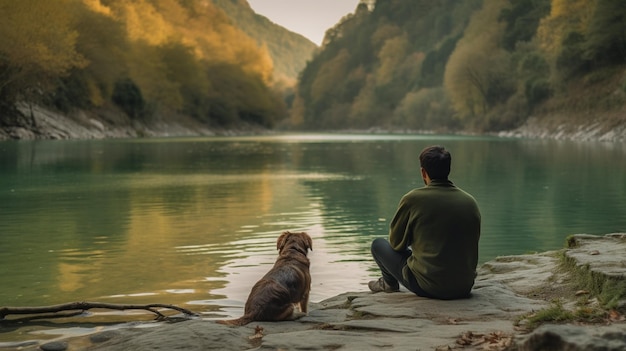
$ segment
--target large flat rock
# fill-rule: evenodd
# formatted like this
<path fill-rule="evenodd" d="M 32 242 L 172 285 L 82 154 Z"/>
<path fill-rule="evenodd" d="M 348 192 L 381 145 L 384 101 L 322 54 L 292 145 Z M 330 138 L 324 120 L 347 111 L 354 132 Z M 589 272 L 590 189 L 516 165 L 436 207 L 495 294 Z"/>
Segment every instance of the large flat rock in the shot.
<path fill-rule="evenodd" d="M 87 337 L 65 340 L 68 350 L 95 350 L 106 351 L 129 350 L 141 351 L 154 350 L 370 350 L 376 349 L 403 350 L 447 350 L 461 348 L 471 350 L 536 350 L 540 349 L 569 350 L 626 350 L 626 323 L 617 319 L 611 323 L 588 325 L 544 325 L 530 333 L 516 327 L 516 322 L 523 316 L 545 308 L 556 298 L 572 302 L 579 299 L 569 271 L 561 264 L 563 256 L 598 274 L 624 280 L 625 268 L 626 234 L 612 234 L 602 237 L 582 235 L 571 237 L 570 248 L 537 254 L 500 257 L 481 266 L 471 297 L 463 300 L 445 301 L 422 298 L 408 292 L 374 294 L 367 291 L 345 293 L 310 306 L 310 314 L 296 321 L 282 322 L 254 322 L 242 327 L 223 326 L 208 318 L 201 318 L 147 328 L 132 328 L 109 331 Z"/>

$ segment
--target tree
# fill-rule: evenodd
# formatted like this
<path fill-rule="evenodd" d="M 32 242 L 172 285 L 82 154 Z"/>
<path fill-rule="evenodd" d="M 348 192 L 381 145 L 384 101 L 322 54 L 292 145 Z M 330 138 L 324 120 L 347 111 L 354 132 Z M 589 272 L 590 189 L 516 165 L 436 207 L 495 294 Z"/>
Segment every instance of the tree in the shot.
<path fill-rule="evenodd" d="M 378 66 L 376 70 L 376 76 L 377 84 L 381 86 L 388 84 L 394 80 L 397 68 L 404 60 L 408 56 L 407 52 L 409 44 L 406 35 L 401 35 L 387 39 L 381 48 L 378 54 Z"/>
<path fill-rule="evenodd" d="M 550 66 L 544 57 L 538 52 L 534 46 L 527 45 L 528 50 L 518 50 L 518 55 L 522 56 L 517 71 L 518 81 L 524 86 L 519 88 L 523 90 L 528 112 L 531 112 L 535 106 L 547 99 L 552 94 L 552 90 L 549 79 L 550 75 Z"/>
<path fill-rule="evenodd" d="M 130 117 L 134 119 L 138 119 L 143 115 L 145 107 L 145 101 L 140 90 L 132 80 L 127 78 L 118 81 L 115 84 L 112 96 L 112 100 Z"/>
<path fill-rule="evenodd" d="M 441 86 L 443 82 L 443 78 L 445 70 L 445 65 L 455 48 L 460 36 L 455 36 L 457 37 L 450 38 L 444 41 L 440 47 L 436 50 L 430 51 L 425 57 L 421 66 L 421 76 L 420 83 L 421 87 L 430 87 Z"/>
<path fill-rule="evenodd" d="M 556 60 L 556 67 L 560 73 L 560 77 L 564 79 L 572 78 L 570 77 L 589 71 L 589 62 L 583 57 L 585 38 L 581 33 L 574 31 L 567 34 L 563 39 L 560 52 Z"/>
<path fill-rule="evenodd" d="M 446 101 L 445 91 L 440 87 L 436 88 L 427 88 L 416 91 L 412 91 L 406 95 L 394 112 L 395 125 L 405 126 L 407 128 L 418 130 L 443 130 L 454 129 L 456 126 L 452 117 L 454 112 L 451 108 L 450 104 Z"/>
<path fill-rule="evenodd" d="M 205 73 L 211 84 L 207 97 L 209 105 L 209 116 L 214 124 L 225 125 L 233 124 L 242 121 L 268 127 L 272 127 L 276 122 L 285 117 L 285 108 L 284 104 L 277 94 L 268 89 L 260 75 L 256 76 L 250 75 L 241 66 L 230 64 L 216 64 L 206 68 Z"/>
<path fill-rule="evenodd" d="M 503 47 L 510 51 L 514 50 L 518 42 L 528 42 L 534 37 L 541 18 L 548 14 L 550 9 L 550 0 L 509 0 L 511 7 L 504 8 L 500 13 L 499 20 L 505 22 L 506 25 L 502 40 Z"/>
<path fill-rule="evenodd" d="M 498 46 L 500 39 L 499 35 L 503 24 L 498 22 L 498 16 L 505 2 L 503 1 L 486 3 L 482 10 L 475 14 L 447 64 L 444 79 L 444 85 L 458 115 L 462 118 L 473 117 L 476 124 L 480 125 L 479 117 L 485 117 L 491 109 L 498 103 L 504 102 L 514 91 L 514 86 L 511 80 L 509 62 L 510 64 L 509 54 Z"/>
<path fill-rule="evenodd" d="M 51 99 L 55 106 L 67 111 L 73 107 L 84 108 L 91 106 L 102 106 L 109 102 L 112 95 L 115 82 L 128 75 L 127 57 L 130 50 L 130 44 L 127 39 L 124 26 L 114 17 L 111 8 L 103 6 L 98 0 L 92 0 L 83 2 L 75 2 L 73 27 L 78 34 L 76 42 L 76 50 L 85 58 L 85 66 L 71 71 L 69 76 L 61 79 Z"/>
<path fill-rule="evenodd" d="M 626 60 L 626 7 L 622 2 L 613 0 L 599 0 L 596 6 L 587 31 L 585 36 L 586 40 L 585 44 L 583 48 L 585 58 L 597 65 L 608 64 L 623 64 Z"/>
<path fill-rule="evenodd" d="M 549 62 L 554 65 L 562 51 L 562 44 L 567 42 L 566 39 L 570 34 L 575 32 L 583 34 L 587 29 L 596 4 L 598 0 L 552 0 L 552 5 L 549 15 L 541 19 L 537 31 L 536 38 L 540 48 L 544 53 Z"/>
<path fill-rule="evenodd" d="M 85 63 L 84 59 L 76 50 L 75 45 L 78 33 L 72 29 L 71 5 L 69 0 L 48 1 L 30 0 L 0 0 L 0 33 L 3 37 L 0 41 L 0 107 L 11 110 L 16 100 L 27 95 L 34 97 L 40 95 L 43 90 L 49 89 L 49 83 L 58 77 L 66 75 L 70 69 L 77 67 L 83 67 Z"/>
<path fill-rule="evenodd" d="M 329 98 L 341 83 L 337 82 L 336 77 L 345 77 L 349 67 L 348 63 L 350 59 L 350 52 L 346 49 L 341 49 L 334 58 L 324 63 L 320 69 L 312 84 L 309 98 L 311 99 L 313 103 L 319 102 L 325 98 Z"/>

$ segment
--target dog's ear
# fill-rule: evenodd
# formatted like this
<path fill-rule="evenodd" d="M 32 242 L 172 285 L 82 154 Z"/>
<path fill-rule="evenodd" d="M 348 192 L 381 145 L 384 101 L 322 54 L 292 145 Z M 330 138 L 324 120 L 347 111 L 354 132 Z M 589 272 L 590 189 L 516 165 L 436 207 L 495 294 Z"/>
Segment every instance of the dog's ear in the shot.
<path fill-rule="evenodd" d="M 277 250 L 281 251 L 284 246 L 285 246 L 288 236 L 292 234 L 288 231 L 286 231 L 282 233 L 277 240 Z"/>
<path fill-rule="evenodd" d="M 307 233 L 303 233 L 303 234 L 306 239 L 307 245 L 308 245 L 308 249 L 312 250 L 313 249 L 312 246 L 312 240 L 311 238 Z"/>

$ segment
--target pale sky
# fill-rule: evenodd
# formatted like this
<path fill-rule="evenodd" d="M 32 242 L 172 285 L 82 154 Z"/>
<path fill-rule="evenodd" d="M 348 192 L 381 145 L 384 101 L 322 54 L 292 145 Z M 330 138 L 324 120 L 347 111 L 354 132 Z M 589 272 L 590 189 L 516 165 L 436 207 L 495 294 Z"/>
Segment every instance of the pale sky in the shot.
<path fill-rule="evenodd" d="M 306 37 L 318 45 L 322 42 L 326 30 L 334 26 L 344 15 L 354 12 L 360 0 L 248 0 L 248 2 L 255 12 L 268 18 L 273 22 L 282 26 L 293 32 L 298 33 Z"/>

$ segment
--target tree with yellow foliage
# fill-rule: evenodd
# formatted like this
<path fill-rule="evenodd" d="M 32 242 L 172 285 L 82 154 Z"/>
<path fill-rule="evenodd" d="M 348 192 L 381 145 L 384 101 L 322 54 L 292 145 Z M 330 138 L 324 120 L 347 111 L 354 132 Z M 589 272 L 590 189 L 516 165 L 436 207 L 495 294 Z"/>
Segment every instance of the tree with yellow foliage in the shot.
<path fill-rule="evenodd" d="M 285 106 L 271 88 L 274 65 L 266 49 L 233 25 L 231 19 L 211 2 L 198 0 L 0 0 L 0 95 L 0 107 L 16 116 L 16 102 L 23 101 L 41 103 L 68 113 L 75 109 L 118 109 L 130 118 L 149 123 L 154 116 L 169 118 L 184 114 L 210 124 L 228 124 L 243 121 L 270 126 L 286 115 Z M 18 119 L 3 124 L 13 125 Z"/>
<path fill-rule="evenodd" d="M 459 41 L 447 64 L 444 79 L 444 86 L 452 102 L 457 115 L 462 119 L 472 119 L 477 126 L 481 124 L 480 118 L 484 117 L 495 104 L 504 102 L 514 91 L 510 68 L 509 54 L 499 46 L 502 31 L 497 29 L 505 24 L 498 21 L 499 15 L 507 0 L 497 0 L 484 7 L 474 14 L 467 28 L 463 38 Z"/>
<path fill-rule="evenodd" d="M 85 59 L 76 50 L 76 42 L 78 34 L 72 27 L 71 5 L 69 0 L 46 1 L 34 0 L 0 0 L 0 32 L 2 36 L 0 43 L 0 109 L 12 109 L 17 99 L 22 99 L 27 96 L 32 99 L 40 95 L 49 85 L 50 81 L 60 76 L 67 74 L 70 69 L 84 67 Z"/>

